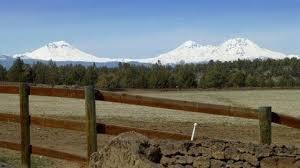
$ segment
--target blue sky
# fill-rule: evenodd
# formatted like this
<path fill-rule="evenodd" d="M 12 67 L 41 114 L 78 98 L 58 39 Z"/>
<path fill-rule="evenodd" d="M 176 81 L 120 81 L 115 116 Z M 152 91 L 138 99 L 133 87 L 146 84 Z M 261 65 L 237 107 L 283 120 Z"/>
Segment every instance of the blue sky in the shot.
<path fill-rule="evenodd" d="M 290 54 L 300 54 L 300 0 L 79 0 L 5 0 L 0 1 L 0 54 L 15 54 L 33 50 L 51 41 L 65 40 L 80 49 L 94 55 L 114 58 L 119 57 L 140 58 L 151 57 L 174 48 L 187 40 L 193 40 L 205 44 L 218 44 L 229 38 L 240 37 L 245 37 L 266 48 Z"/>

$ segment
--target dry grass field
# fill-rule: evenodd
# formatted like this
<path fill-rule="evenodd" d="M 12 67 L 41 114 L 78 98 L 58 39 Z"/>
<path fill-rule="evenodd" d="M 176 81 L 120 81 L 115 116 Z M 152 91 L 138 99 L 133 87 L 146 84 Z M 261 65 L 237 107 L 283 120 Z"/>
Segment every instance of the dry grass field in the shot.
<path fill-rule="evenodd" d="M 229 140 L 233 140 L 258 143 L 258 121 L 243 119 L 188 112 L 146 107 L 105 102 L 98 101 L 96 104 L 98 120 L 105 123 L 137 127 L 160 130 L 171 131 L 190 134 L 193 122 L 200 123 L 196 135 Z M 166 92 L 156 91 L 133 90 L 125 93 L 154 97 L 158 97 L 198 102 L 256 108 L 260 106 L 272 106 L 273 111 L 297 117 L 300 117 L 300 90 L 260 90 L 238 91 L 168 91 Z M 37 116 L 54 117 L 81 120 L 84 118 L 84 100 L 49 97 L 30 96 L 30 111 L 32 115 Z M 50 147 L 56 149 L 69 151 L 73 153 L 77 153 L 84 154 L 85 146 L 85 138 L 83 134 L 79 134 L 75 132 L 58 129 L 48 129 L 33 127 L 33 134 L 32 138 L 34 143 L 40 146 Z M 274 124 L 273 131 L 273 142 L 279 144 L 285 144 L 294 145 L 300 148 L 300 130 L 279 126 Z M 18 113 L 19 100 L 17 95 L 4 94 L 0 94 L 0 113 Z M 0 139 L 18 141 L 18 126 L 15 124 L 2 122 L 0 125 Z M 36 160 L 51 167 L 64 167 L 64 163 L 41 160 Z M 104 145 L 110 137 L 102 136 L 98 136 L 100 146 Z M 0 148 L 0 153 L 4 151 Z"/>
<path fill-rule="evenodd" d="M 170 91 L 166 92 L 152 91 L 138 91 L 131 91 L 128 93 L 154 97 L 160 97 L 174 99 L 207 103 L 229 105 L 233 106 L 258 108 L 260 106 L 272 106 L 273 111 L 290 115 L 297 117 L 300 117 L 300 90 L 261 90 L 239 91 Z M 146 121 L 157 122 L 164 121 L 210 123 L 237 124 L 256 124 L 256 122 L 237 118 L 210 115 L 204 114 L 185 112 L 155 108 L 121 104 L 115 103 L 97 101 L 97 114 L 99 119 L 125 119 L 135 121 Z M 84 117 L 84 100 L 49 97 L 30 96 L 30 108 L 32 115 L 45 116 L 52 116 L 72 118 Z M 0 112 L 9 113 L 18 113 L 18 95 L 0 94 Z"/>

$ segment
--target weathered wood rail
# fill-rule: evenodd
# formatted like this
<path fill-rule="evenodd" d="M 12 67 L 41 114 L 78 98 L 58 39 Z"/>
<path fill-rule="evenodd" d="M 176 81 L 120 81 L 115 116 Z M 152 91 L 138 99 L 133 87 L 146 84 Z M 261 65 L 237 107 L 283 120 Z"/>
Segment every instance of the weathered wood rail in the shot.
<path fill-rule="evenodd" d="M 218 115 L 251 119 L 258 119 L 257 109 L 234 107 L 230 106 L 218 105 L 203 103 L 185 101 L 168 99 L 160 98 L 156 98 L 137 95 L 132 95 L 121 93 L 117 93 L 106 91 L 98 91 L 98 89 L 95 93 L 95 100 L 105 101 L 112 102 L 144 106 L 161 108 L 194 112 L 204 113 Z M 44 96 L 61 97 L 70 98 L 85 99 L 84 90 L 55 88 L 48 88 L 30 87 L 30 95 Z M 272 112 L 272 122 L 294 128 L 300 129 L 300 119 L 286 115 Z M 17 94 L 19 89 L 17 86 L 0 86 L 0 93 Z"/>
<path fill-rule="evenodd" d="M 87 142 L 88 148 L 87 157 L 89 157 L 91 153 L 97 150 L 96 139 L 97 134 L 103 134 L 116 135 L 123 132 L 134 131 L 144 134 L 151 138 L 159 138 L 180 140 L 189 139 L 188 135 L 166 132 L 142 129 L 136 128 L 96 123 L 95 100 L 153 107 L 209 114 L 243 118 L 250 119 L 257 119 L 260 121 L 261 143 L 270 144 L 271 142 L 271 122 L 291 127 L 300 129 L 300 119 L 298 118 L 272 112 L 270 107 L 260 108 L 259 110 L 255 109 L 235 107 L 202 103 L 149 97 L 134 95 L 123 94 L 106 91 L 99 91 L 90 86 L 85 88 L 85 90 L 75 89 L 49 88 L 37 87 L 30 87 L 22 83 L 20 87 L 16 86 L 0 86 L 0 93 L 15 94 L 20 94 L 20 115 L 0 113 L 0 121 L 22 123 L 20 128 L 24 129 L 22 135 L 22 143 L 20 144 L 10 142 L 0 141 L 0 147 L 16 150 L 22 150 L 22 167 L 30 167 L 30 153 L 79 162 L 85 162 L 88 158 L 67 153 L 39 147 L 31 146 L 30 141 L 29 125 L 31 124 L 43 127 L 58 128 L 66 129 L 76 131 L 85 131 L 87 134 Z M 29 102 L 28 95 L 62 97 L 69 98 L 86 99 L 86 122 L 80 122 L 76 121 L 55 119 L 29 116 Z"/>
<path fill-rule="evenodd" d="M 31 153 L 34 154 L 50 157 L 60 159 L 69 160 L 67 161 L 81 162 L 85 162 L 88 160 L 84 157 L 71 154 L 65 152 L 57 151 L 50 149 L 39 147 L 31 146 L 30 144 Z M 17 143 L 2 141 L 0 141 L 0 148 L 4 148 L 13 150 L 20 151 L 21 149 L 21 145 Z"/>
<path fill-rule="evenodd" d="M 138 128 L 121 126 L 113 125 L 108 124 L 96 123 L 96 128 L 97 134 L 117 135 L 123 132 L 134 131 L 141 133 L 145 135 L 150 138 L 170 139 L 179 140 L 183 140 L 188 139 L 191 137 L 190 136 L 182 134 L 166 132 L 162 131 L 150 130 Z M 49 118 L 37 117 L 31 116 L 31 124 L 42 127 L 65 129 L 75 131 L 85 132 L 86 130 L 86 123 L 77 121 Z M 0 121 L 9 122 L 19 123 L 20 121 L 20 117 L 19 115 L 11 114 L 6 114 L 0 113 Z"/>

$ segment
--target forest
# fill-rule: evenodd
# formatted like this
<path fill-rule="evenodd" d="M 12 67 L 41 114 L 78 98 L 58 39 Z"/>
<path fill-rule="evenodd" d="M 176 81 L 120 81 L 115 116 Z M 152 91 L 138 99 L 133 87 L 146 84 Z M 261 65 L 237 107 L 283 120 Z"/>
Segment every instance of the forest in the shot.
<path fill-rule="evenodd" d="M 268 59 L 244 60 L 239 60 L 230 62 L 210 61 L 206 63 L 193 64 L 163 65 L 158 61 L 155 65 L 137 65 L 126 63 L 119 63 L 118 67 L 113 68 L 90 66 L 86 67 L 81 65 L 74 65 L 70 64 L 61 66 L 57 66 L 55 62 L 51 61 L 47 63 L 37 62 L 31 65 L 24 63 L 22 59 L 17 58 L 9 69 L 7 69 L 0 65 L 0 80 L 12 82 L 25 82 L 37 84 L 48 84 L 52 86 L 59 85 L 73 85 L 80 86 L 94 84 L 96 87 L 108 89 L 129 88 L 152 89 L 179 88 L 177 89 L 192 88 L 230 88 L 253 87 L 293 87 L 300 86 L 300 59 L 294 58 L 287 58 L 279 60 Z"/>

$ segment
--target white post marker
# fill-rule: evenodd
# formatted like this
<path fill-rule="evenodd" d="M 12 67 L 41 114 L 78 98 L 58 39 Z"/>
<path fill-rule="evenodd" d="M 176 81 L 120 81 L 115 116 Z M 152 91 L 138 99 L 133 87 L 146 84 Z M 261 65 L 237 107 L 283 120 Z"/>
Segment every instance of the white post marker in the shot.
<path fill-rule="evenodd" d="M 198 123 L 194 123 L 193 131 L 192 132 L 191 141 L 195 140 L 194 139 L 195 131 L 197 124 Z"/>

